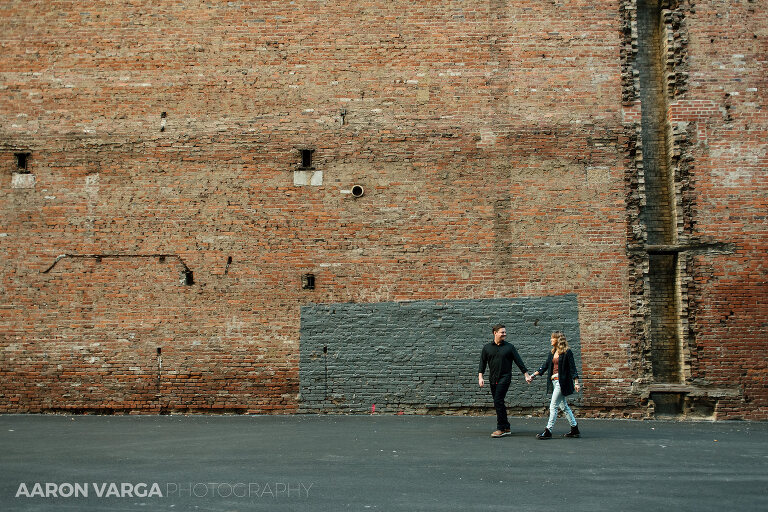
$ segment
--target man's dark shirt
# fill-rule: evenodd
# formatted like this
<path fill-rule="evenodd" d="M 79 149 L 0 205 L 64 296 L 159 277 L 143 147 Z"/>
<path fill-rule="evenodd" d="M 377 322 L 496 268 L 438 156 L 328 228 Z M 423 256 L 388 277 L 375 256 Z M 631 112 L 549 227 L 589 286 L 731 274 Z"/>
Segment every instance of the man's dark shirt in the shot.
<path fill-rule="evenodd" d="M 511 376 L 512 363 L 514 362 L 523 374 L 527 373 L 527 369 L 513 344 L 503 341 L 499 346 L 492 342 L 487 344 L 482 348 L 479 370 L 480 374 L 484 373 L 487 364 L 490 370 L 490 382 L 496 384 L 502 376 Z"/>

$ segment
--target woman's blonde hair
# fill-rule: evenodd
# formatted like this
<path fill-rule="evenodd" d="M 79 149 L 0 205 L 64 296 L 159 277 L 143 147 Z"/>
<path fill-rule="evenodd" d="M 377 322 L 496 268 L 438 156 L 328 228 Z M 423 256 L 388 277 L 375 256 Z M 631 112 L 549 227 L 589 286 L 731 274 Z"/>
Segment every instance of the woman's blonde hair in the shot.
<path fill-rule="evenodd" d="M 557 354 L 563 354 L 569 349 L 567 339 L 563 332 L 559 331 L 554 331 L 551 336 L 557 340 L 556 346 L 551 349 L 553 355 L 557 349 Z"/>

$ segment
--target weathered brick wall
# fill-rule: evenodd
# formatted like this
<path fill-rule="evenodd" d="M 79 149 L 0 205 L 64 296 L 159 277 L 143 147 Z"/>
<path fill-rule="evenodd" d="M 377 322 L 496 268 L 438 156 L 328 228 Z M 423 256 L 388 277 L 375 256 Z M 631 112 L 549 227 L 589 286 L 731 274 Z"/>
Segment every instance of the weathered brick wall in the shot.
<path fill-rule="evenodd" d="M 61 410 L 290 412 L 300 410 L 301 307 L 314 304 L 497 299 L 570 295 L 577 297 L 585 411 L 644 415 L 649 390 L 635 386 L 649 375 L 643 331 L 643 253 L 634 252 L 640 198 L 634 191 L 639 105 L 634 102 L 631 31 L 626 28 L 634 2 L 452 1 L 388 2 L 72 2 L 44 4 L 11 0 L 0 9 L 0 245 L 0 410 L 22 412 Z M 765 337 L 765 93 L 765 6 L 750 2 L 698 2 L 684 13 L 689 87 L 671 103 L 670 120 L 685 116 L 685 144 L 687 230 L 738 248 L 726 254 L 691 253 L 686 320 L 691 318 L 690 379 L 703 379 L 720 391 L 718 413 L 764 418 L 766 394 L 759 386 L 761 371 L 739 359 Z M 313 150 L 313 169 L 300 169 L 302 149 Z M 316 289 L 302 289 L 301 276 L 312 272 Z M 17 153 L 29 153 L 26 171 L 18 169 Z M 348 193 L 354 184 L 365 188 L 362 198 Z M 727 379 L 741 371 L 739 385 Z"/>
<path fill-rule="evenodd" d="M 625 61 L 631 65 L 624 72 L 625 122 L 629 123 L 631 167 L 629 211 L 630 245 L 635 278 L 632 282 L 632 299 L 635 318 L 636 359 L 641 370 L 635 388 L 644 397 L 684 395 L 684 412 L 708 411 L 718 418 L 768 418 L 765 392 L 756 391 L 764 384 L 766 356 L 759 347 L 768 337 L 768 280 L 766 274 L 768 230 L 764 215 L 768 195 L 766 185 L 766 137 L 765 54 L 768 32 L 768 11 L 760 2 L 711 2 L 639 0 L 625 3 Z M 665 143 L 668 191 L 674 195 L 673 232 L 661 241 L 639 220 L 651 210 L 653 172 L 649 172 L 643 144 L 653 142 L 640 134 L 638 115 L 642 108 L 641 73 L 627 74 L 641 65 L 639 33 L 631 23 L 642 17 L 640 10 L 651 8 L 659 6 L 660 46 L 666 65 L 660 96 L 666 110 Z M 670 347 L 658 343 L 678 336 L 679 371 L 658 356 Z M 666 262 L 660 276 L 652 269 L 660 259 Z M 676 288 L 673 300 L 664 299 Z M 665 274 L 669 283 L 659 283 Z"/>
<path fill-rule="evenodd" d="M 718 417 L 751 417 L 768 418 L 768 396 L 766 385 L 768 356 L 762 348 L 768 338 L 768 175 L 768 71 L 765 57 L 768 52 L 768 6 L 763 2 L 746 1 L 735 3 L 696 3 L 694 15 L 689 16 L 689 91 L 670 107 L 670 120 L 681 125 L 691 144 L 688 149 L 693 166 L 692 189 L 694 214 L 693 233 L 699 239 L 728 245 L 728 251 L 702 251 L 692 256 L 692 295 L 696 315 L 692 327 L 697 357 L 692 363 L 692 380 L 706 386 L 726 390 L 717 405 Z"/>
<path fill-rule="evenodd" d="M 529 373 L 535 373 L 549 354 L 551 333 L 559 329 L 566 335 L 577 362 L 577 367 L 581 369 L 577 296 L 573 295 L 554 297 L 468 300 L 391 302 L 370 304 L 316 304 L 302 307 L 300 377 L 301 409 L 307 411 L 378 412 L 460 410 L 491 406 L 489 386 L 479 387 L 476 379 L 482 347 L 493 340 L 491 326 L 503 321 L 508 334 L 507 341 L 515 346 Z M 528 385 L 517 367 L 513 367 L 513 377 L 507 402 L 508 406 L 523 409 L 539 408 L 547 403 L 546 380 L 539 379 Z"/>

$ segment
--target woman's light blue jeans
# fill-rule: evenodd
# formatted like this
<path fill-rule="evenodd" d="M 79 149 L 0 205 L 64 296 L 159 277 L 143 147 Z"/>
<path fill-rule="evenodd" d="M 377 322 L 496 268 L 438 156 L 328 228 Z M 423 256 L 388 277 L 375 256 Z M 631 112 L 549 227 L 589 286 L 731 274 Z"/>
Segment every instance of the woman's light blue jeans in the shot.
<path fill-rule="evenodd" d="M 554 426 L 558 415 L 558 408 L 561 409 L 572 427 L 577 425 L 576 419 L 567 402 L 566 397 L 562 394 L 559 381 L 553 381 L 554 388 L 550 405 L 550 413 L 549 420 L 546 428 L 551 430 Z"/>

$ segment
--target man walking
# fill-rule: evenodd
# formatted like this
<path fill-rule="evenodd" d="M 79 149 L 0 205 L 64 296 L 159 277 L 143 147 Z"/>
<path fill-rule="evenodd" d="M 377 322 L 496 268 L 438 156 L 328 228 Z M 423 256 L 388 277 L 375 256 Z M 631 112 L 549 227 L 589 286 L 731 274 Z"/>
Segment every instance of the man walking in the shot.
<path fill-rule="evenodd" d="M 479 386 L 483 387 L 485 382 L 483 376 L 487 365 L 490 370 L 490 386 L 497 417 L 497 430 L 492 433 L 490 437 L 499 438 L 510 434 L 510 424 L 507 417 L 505 398 L 511 382 L 512 361 L 513 361 L 524 375 L 527 383 L 530 383 L 532 379 L 527 370 L 514 345 L 505 342 L 506 330 L 504 325 L 498 324 L 492 327 L 494 341 L 485 345 L 482 349 L 478 376 Z"/>

